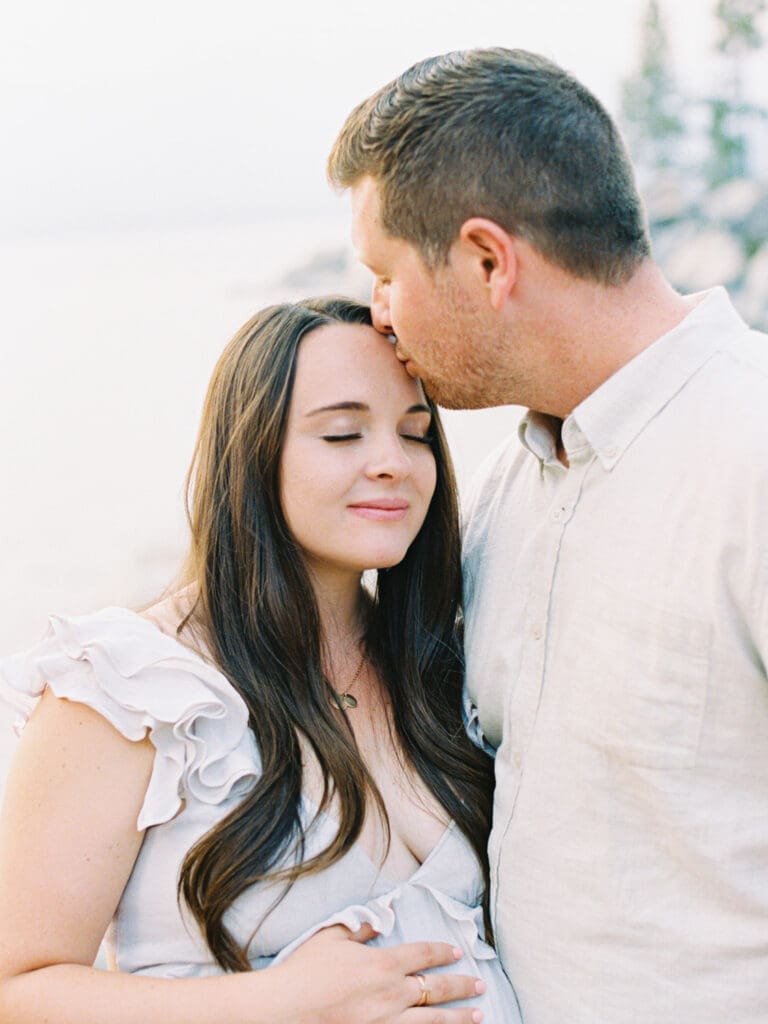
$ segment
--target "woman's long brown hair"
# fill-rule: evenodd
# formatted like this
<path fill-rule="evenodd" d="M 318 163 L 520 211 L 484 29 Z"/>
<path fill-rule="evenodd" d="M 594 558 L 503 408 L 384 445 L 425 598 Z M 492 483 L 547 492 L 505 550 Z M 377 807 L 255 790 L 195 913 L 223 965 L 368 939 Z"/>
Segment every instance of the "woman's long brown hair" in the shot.
<path fill-rule="evenodd" d="M 192 541 L 184 579 L 196 584 L 197 601 L 187 620 L 245 702 L 261 758 L 262 773 L 243 802 L 188 851 L 180 874 L 179 891 L 199 925 L 217 962 L 228 971 L 250 970 L 247 952 L 224 926 L 225 911 L 251 885 L 281 880 L 287 887 L 300 876 L 326 868 L 348 852 L 361 831 L 369 798 L 386 818 L 383 803 L 347 725 L 329 699 L 333 692 L 322 670 L 320 617 L 301 551 L 287 528 L 281 505 L 280 464 L 300 340 L 309 332 L 328 323 L 371 324 L 369 308 L 347 299 L 332 298 L 268 307 L 246 323 L 223 352 L 210 383 L 188 482 L 188 510 Z M 488 878 L 486 841 L 489 828 L 492 764 L 466 739 L 461 719 L 461 667 L 458 628 L 461 595 L 459 526 L 455 483 L 444 435 L 434 408 L 432 447 L 437 465 L 437 485 L 424 524 L 401 564 L 379 573 L 364 636 L 367 653 L 391 695 L 395 738 L 407 759 L 471 843 Z M 322 811 L 337 797 L 339 828 L 333 842 L 316 856 L 305 859 L 301 807 L 303 780 L 300 735 L 317 756 L 324 784 Z"/>

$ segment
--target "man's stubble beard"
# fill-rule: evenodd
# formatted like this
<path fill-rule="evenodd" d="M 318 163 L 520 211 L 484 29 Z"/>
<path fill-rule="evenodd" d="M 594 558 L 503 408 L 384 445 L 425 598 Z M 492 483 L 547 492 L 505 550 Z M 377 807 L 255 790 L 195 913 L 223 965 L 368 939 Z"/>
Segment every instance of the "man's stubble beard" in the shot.
<path fill-rule="evenodd" d="M 498 321 L 484 322 L 484 310 L 477 306 L 455 277 L 443 278 L 438 287 L 439 303 L 443 313 L 432 335 L 436 340 L 431 347 L 436 355 L 431 361 L 440 368 L 433 374 L 427 368 L 422 377 L 425 390 L 431 399 L 443 408 L 457 410 L 479 409 L 521 403 L 518 395 L 526 393 L 525 382 L 513 380 L 507 351 L 511 340 L 502 332 Z M 453 344 L 440 346 L 440 336 L 454 339 Z M 456 325 L 466 325 L 463 331 Z M 441 348 L 446 358 L 441 360 Z"/>

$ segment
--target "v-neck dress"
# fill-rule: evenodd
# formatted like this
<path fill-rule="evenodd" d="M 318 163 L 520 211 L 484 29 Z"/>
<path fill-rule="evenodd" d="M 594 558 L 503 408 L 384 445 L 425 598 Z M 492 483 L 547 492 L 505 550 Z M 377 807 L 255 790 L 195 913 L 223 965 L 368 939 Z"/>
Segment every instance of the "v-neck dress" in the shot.
<path fill-rule="evenodd" d="M 243 700 L 219 670 L 144 618 L 125 609 L 110 608 L 89 616 L 51 617 L 48 632 L 38 647 L 0 662 L 0 693 L 21 713 L 16 723 L 19 730 L 47 685 L 59 697 L 86 704 L 101 714 L 125 737 L 136 742 L 149 734 L 155 753 L 152 774 L 136 826 L 146 835 L 105 940 L 110 967 L 124 972 L 170 978 L 200 977 L 221 973 L 190 914 L 177 902 L 177 880 L 187 850 L 240 803 L 261 773 L 260 757 Z M 224 918 L 228 930 L 246 946 L 254 969 L 278 963 L 319 929 L 338 922 L 354 930 L 367 921 L 379 934 L 370 945 L 387 945 L 424 940 L 449 942 L 464 949 L 465 957 L 449 970 L 481 976 L 488 991 L 471 1002 L 483 1010 L 487 1024 L 518 1024 L 520 1017 L 516 996 L 492 948 L 483 939 L 481 871 L 470 845 L 452 822 L 424 862 L 407 881 L 391 881 L 358 844 L 331 867 L 298 880 L 275 906 L 283 888 L 270 883 L 252 886 L 235 901 Z M 301 808 L 307 859 L 326 847 L 337 831 L 336 822 L 305 798 Z"/>

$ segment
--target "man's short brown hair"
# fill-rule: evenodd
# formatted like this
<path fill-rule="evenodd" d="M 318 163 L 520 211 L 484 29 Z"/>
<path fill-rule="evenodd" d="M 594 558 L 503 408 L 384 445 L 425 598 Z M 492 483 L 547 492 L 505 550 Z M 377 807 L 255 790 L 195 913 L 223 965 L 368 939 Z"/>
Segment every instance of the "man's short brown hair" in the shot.
<path fill-rule="evenodd" d="M 575 275 L 605 284 L 622 284 L 650 252 L 642 208 L 624 146 L 614 123 L 595 97 L 572 76 L 545 58 L 525 51 L 495 48 L 453 52 L 417 63 L 353 110 L 336 140 L 328 162 L 329 179 L 338 187 L 350 187 L 369 174 L 378 183 L 383 227 L 391 235 L 415 244 L 429 265 L 444 263 L 464 221 L 475 216 L 488 218 L 534 245 L 546 258 Z"/>

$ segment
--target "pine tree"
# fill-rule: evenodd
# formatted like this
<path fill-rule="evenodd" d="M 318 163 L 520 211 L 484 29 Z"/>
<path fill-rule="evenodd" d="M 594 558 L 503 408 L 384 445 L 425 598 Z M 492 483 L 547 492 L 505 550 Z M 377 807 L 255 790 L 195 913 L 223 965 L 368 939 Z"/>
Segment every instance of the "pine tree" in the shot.
<path fill-rule="evenodd" d="M 678 164 L 679 143 L 684 135 L 684 125 L 681 115 L 681 102 L 669 64 L 669 46 L 658 0 L 650 0 L 644 17 L 642 29 L 640 67 L 636 75 L 626 81 L 623 86 L 622 113 L 630 147 L 637 163 L 651 172 Z"/>
<path fill-rule="evenodd" d="M 710 125 L 709 134 L 711 151 L 706 173 L 708 187 L 713 188 L 735 178 L 746 177 L 749 171 L 749 145 L 747 123 L 757 117 L 766 117 L 766 109 L 744 102 L 743 69 L 745 58 L 763 45 L 763 38 L 756 21 L 766 8 L 766 0 L 718 0 L 714 13 L 718 24 L 717 49 L 726 65 L 726 93 L 708 100 Z"/>
<path fill-rule="evenodd" d="M 715 15 L 719 23 L 720 34 L 716 45 L 720 52 L 734 57 L 738 59 L 751 50 L 759 49 L 764 41 L 756 23 L 757 18 L 766 10 L 766 0 L 718 0 Z"/>

